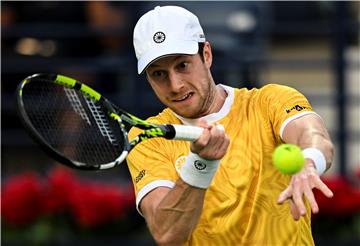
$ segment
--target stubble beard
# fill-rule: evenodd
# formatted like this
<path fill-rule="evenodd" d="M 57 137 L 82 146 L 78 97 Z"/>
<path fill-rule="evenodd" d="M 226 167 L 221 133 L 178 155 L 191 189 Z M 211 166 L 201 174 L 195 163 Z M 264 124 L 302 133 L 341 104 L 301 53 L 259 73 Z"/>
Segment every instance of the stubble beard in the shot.
<path fill-rule="evenodd" d="M 200 97 L 200 104 L 197 108 L 195 112 L 193 112 L 190 114 L 182 113 L 178 111 L 173 109 L 174 112 L 179 115 L 183 117 L 191 119 L 195 119 L 206 116 L 207 115 L 211 113 L 212 113 L 212 109 L 214 105 L 215 98 L 216 92 L 216 88 L 209 79 L 208 81 L 205 90 L 202 90 L 202 94 L 196 95 Z"/>

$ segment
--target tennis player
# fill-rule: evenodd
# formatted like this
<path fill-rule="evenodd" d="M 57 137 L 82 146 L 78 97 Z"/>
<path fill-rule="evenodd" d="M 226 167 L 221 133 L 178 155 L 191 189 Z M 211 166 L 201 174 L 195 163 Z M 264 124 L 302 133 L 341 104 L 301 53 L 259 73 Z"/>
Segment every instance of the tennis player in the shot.
<path fill-rule="evenodd" d="M 157 115 L 148 119 L 155 123 L 170 123 L 202 126 L 204 131 L 197 141 L 191 143 L 183 141 L 170 141 L 158 138 L 141 143 L 130 153 L 127 160 L 134 184 L 138 211 L 144 216 L 154 240 L 161 245 L 313 245 L 310 221 L 311 212 L 318 213 L 319 209 L 313 193 L 314 188 L 319 189 L 326 197 L 332 197 L 332 193 L 319 177 L 330 167 L 333 156 L 333 146 L 323 121 L 313 110 L 307 99 L 295 89 L 277 84 L 268 84 L 259 89 L 234 88 L 221 84 L 216 84 L 211 75 L 212 55 L 211 45 L 206 39 L 198 19 L 195 15 L 183 8 L 174 6 L 156 7 L 143 15 L 138 21 L 134 30 L 134 46 L 138 64 L 138 74 L 144 73 L 154 92 L 166 108 Z M 292 176 L 283 175 L 273 167 L 271 156 L 276 146 L 285 142 L 299 145 L 303 150 L 306 160 L 303 170 Z M 136 129 L 132 129 L 129 135 L 130 139 L 140 132 Z"/>

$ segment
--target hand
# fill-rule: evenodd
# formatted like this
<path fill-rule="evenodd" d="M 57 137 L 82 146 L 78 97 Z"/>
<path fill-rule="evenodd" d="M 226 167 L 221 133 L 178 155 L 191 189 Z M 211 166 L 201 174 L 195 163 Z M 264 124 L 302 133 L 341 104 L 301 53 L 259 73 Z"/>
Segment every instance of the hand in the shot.
<path fill-rule="evenodd" d="M 205 120 L 201 119 L 200 118 L 198 126 L 205 128 L 202 134 L 196 141 L 191 144 L 190 148 L 191 152 L 198 154 L 202 158 L 210 160 L 219 160 L 225 155 L 230 142 L 230 141 L 224 130 L 223 130 L 215 125 L 208 124 Z"/>
<path fill-rule="evenodd" d="M 325 185 L 317 174 L 315 168 L 313 164 L 310 160 L 306 159 L 306 162 L 303 169 L 298 173 L 292 176 L 289 186 L 279 195 L 278 200 L 278 204 L 283 204 L 287 200 L 289 200 L 290 206 L 290 210 L 294 220 L 299 220 L 301 216 L 306 216 L 306 209 L 303 198 L 305 197 L 308 201 L 310 205 L 311 209 L 314 214 L 318 213 L 319 209 L 318 205 L 315 199 L 312 189 L 315 188 L 319 189 L 326 197 L 331 198 L 333 195 L 332 191 Z"/>

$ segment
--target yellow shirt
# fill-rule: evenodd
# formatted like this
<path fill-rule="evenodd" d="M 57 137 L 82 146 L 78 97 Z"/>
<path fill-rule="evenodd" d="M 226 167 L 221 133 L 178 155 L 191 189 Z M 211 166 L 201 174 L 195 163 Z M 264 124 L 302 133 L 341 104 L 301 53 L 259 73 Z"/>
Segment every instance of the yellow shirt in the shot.
<path fill-rule="evenodd" d="M 258 89 L 237 89 L 221 85 L 229 93 L 222 108 L 219 112 L 204 117 L 209 122 L 217 122 L 223 125 L 230 140 L 230 145 L 206 193 L 203 210 L 199 221 L 190 239 L 186 245 L 232 245 L 313 245 L 310 223 L 310 209 L 307 204 L 308 215 L 297 222 L 293 220 L 288 204 L 278 205 L 276 201 L 279 195 L 289 184 L 290 176 L 282 174 L 274 168 L 271 158 L 274 148 L 282 142 L 281 138 L 284 127 L 292 120 L 306 114 L 313 113 L 311 106 L 305 97 L 294 89 L 284 86 L 270 84 Z M 159 186 L 173 187 L 175 182 L 179 177 L 179 171 L 189 152 L 189 143 L 184 141 L 167 140 L 160 138 L 143 141 L 130 153 L 127 160 L 129 169 L 134 183 L 138 206 L 142 198 L 149 192 Z M 157 123 L 193 124 L 192 120 L 187 120 L 175 115 L 168 107 L 158 115 L 147 120 Z M 139 129 L 131 129 L 129 136 L 130 140 L 139 133 Z"/>

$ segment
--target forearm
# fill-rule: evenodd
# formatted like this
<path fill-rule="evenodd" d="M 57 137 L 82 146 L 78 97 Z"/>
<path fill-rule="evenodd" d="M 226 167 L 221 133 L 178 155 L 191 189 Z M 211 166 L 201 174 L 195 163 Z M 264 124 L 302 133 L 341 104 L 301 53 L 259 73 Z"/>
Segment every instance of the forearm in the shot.
<path fill-rule="evenodd" d="M 320 190 L 325 196 L 330 198 L 334 195 L 329 188 L 323 183 L 319 176 L 325 171 L 325 161 L 327 166 L 327 169 L 330 168 L 333 156 L 333 145 L 330 139 L 330 137 L 321 118 L 314 114 L 309 114 L 290 122 L 286 127 L 284 132 L 283 139 L 285 142 L 299 145 L 302 149 L 306 149 L 303 152 L 306 158 L 305 167 L 299 172 L 292 176 L 288 187 L 279 195 L 278 202 L 279 204 L 283 204 L 286 200 L 290 200 L 291 212 L 294 219 L 297 220 L 302 216 L 306 216 L 306 207 L 304 203 L 305 198 L 309 203 L 313 213 L 317 213 L 319 209 L 312 190 L 315 188 Z"/>
<path fill-rule="evenodd" d="M 303 149 L 308 148 L 315 148 L 321 151 L 323 154 L 325 158 L 326 162 L 326 170 L 330 168 L 333 159 L 334 149 L 333 145 L 328 135 L 324 131 L 317 129 L 306 129 L 300 137 L 298 141 L 298 145 Z"/>
<path fill-rule="evenodd" d="M 321 118 L 316 115 L 311 114 L 300 118 L 290 123 L 286 128 L 286 132 L 284 132 L 284 140 L 285 142 L 299 145 L 302 149 L 309 148 L 315 148 L 321 151 L 325 157 L 326 163 L 326 169 L 329 169 L 333 160 L 334 148 L 329 135 L 323 122 Z"/>
<path fill-rule="evenodd" d="M 189 240 L 192 233 L 198 222 L 202 212 L 206 190 L 210 185 L 220 163 L 220 160 L 225 154 L 230 141 L 221 127 L 210 125 L 200 119 L 199 126 L 204 128 L 202 135 L 194 142 L 190 146 L 191 151 L 187 157 L 186 161 L 182 166 L 180 172 L 180 177 L 172 189 L 160 187 L 150 192 L 147 196 L 143 198 L 141 208 L 143 211 L 151 232 L 158 245 L 181 245 Z"/>
<path fill-rule="evenodd" d="M 154 238 L 159 245 L 180 245 L 187 241 L 199 220 L 203 205 L 205 193 L 205 189 L 196 188 L 189 185 L 179 179 L 176 183 L 175 187 L 168 192 L 155 209 L 151 218 L 147 220 L 151 232 Z"/>

